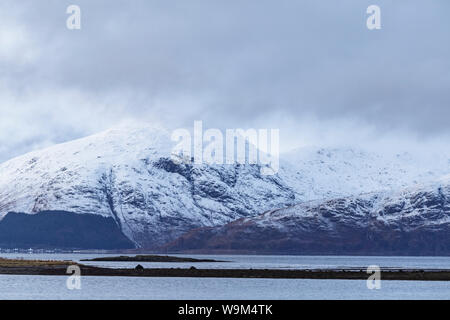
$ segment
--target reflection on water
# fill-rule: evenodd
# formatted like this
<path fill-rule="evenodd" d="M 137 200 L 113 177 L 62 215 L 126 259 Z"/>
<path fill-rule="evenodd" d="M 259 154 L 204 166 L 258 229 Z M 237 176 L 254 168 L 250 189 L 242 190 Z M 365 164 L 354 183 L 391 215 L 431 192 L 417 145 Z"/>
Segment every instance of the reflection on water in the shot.
<path fill-rule="evenodd" d="M 69 290 L 66 286 L 67 276 L 46 276 L 0 275 L 0 299 L 205 299 L 378 299 L 450 299 L 450 283 L 438 281 L 382 281 L 382 290 L 368 290 L 364 280 L 255 279 L 182 278 L 145 278 L 123 277 L 81 277 L 81 290 Z M 450 269 L 450 257 L 365 257 L 343 256 L 253 256 L 231 255 L 177 255 L 228 261 L 231 262 L 207 263 L 140 263 L 147 268 L 174 267 L 184 268 L 192 266 L 199 268 L 276 268 L 287 269 L 357 267 L 365 268 L 370 265 L 378 265 L 382 267 L 391 267 L 433 269 Z M 48 254 L 4 253 L 0 257 L 13 258 L 81 261 L 83 259 L 109 255 L 107 254 Z M 82 262 L 88 264 L 110 267 L 134 267 L 137 262 Z M 114 257 L 119 254 L 109 254 Z"/>
<path fill-rule="evenodd" d="M 449 282 L 401 281 L 382 281 L 382 288 L 378 290 L 368 290 L 364 280 L 319 280 L 297 279 L 245 279 L 201 278 L 146 278 L 124 277 L 81 277 L 81 290 L 70 290 L 66 288 L 66 276 L 42 276 L 0 275 L 0 299 L 7 299 L 168 299 L 172 300 L 177 299 L 254 299 L 258 300 L 265 299 L 450 299 L 450 286 Z"/>

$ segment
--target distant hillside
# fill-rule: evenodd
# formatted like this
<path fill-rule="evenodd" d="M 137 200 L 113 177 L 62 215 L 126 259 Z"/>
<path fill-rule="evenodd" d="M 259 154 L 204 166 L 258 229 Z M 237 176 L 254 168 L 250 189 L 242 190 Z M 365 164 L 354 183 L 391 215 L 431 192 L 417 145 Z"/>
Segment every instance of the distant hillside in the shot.
<path fill-rule="evenodd" d="M 352 148 L 303 148 L 281 157 L 279 174 L 271 176 L 261 175 L 260 166 L 255 164 L 197 164 L 193 161 L 177 162 L 170 157 L 173 145 L 170 130 L 154 126 L 138 125 L 117 127 L 94 135 L 29 153 L 0 164 L 0 220 L 9 212 L 34 213 L 58 210 L 80 214 L 88 213 L 113 219 L 122 233 L 133 243 L 142 248 L 154 250 L 195 229 L 208 227 L 217 228 L 243 218 L 253 218 L 267 211 L 290 207 L 313 200 L 324 201 L 380 191 L 394 193 L 407 187 L 421 187 L 450 172 L 450 161 L 444 150 L 441 156 L 420 156 L 403 153 L 393 155 L 373 153 Z"/>
<path fill-rule="evenodd" d="M 224 226 L 212 228 L 200 228 L 187 233 L 175 241 L 165 246 L 164 250 L 171 252 L 183 251 L 208 252 L 240 252 L 265 254 L 270 253 L 301 254 L 377 255 L 450 255 L 450 176 L 437 184 L 421 188 L 408 189 L 395 193 L 375 193 L 323 201 L 314 201 L 282 209 L 270 211 L 255 217 L 240 219 Z"/>
<path fill-rule="evenodd" d="M 12 212 L 8 213 L 0 223 L 0 247 L 5 248 L 54 248 L 77 249 L 118 249 L 133 248 L 134 246 L 130 240 L 124 236 L 112 218 L 88 214 L 78 214 L 61 211 L 47 211 L 34 214 L 16 213 Z"/>

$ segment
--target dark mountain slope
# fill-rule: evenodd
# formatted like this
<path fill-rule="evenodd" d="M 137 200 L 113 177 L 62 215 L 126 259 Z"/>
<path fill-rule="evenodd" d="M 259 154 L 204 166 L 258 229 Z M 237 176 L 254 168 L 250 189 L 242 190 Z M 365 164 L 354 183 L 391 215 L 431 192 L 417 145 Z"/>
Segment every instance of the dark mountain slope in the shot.
<path fill-rule="evenodd" d="M 16 213 L 12 212 L 8 213 L 0 222 L 0 247 L 5 248 L 54 248 L 77 249 L 118 249 L 133 248 L 134 244 L 126 237 L 122 233 L 113 219 L 109 217 L 103 217 L 98 215 L 84 214 L 78 214 L 61 211 L 46 211 L 35 214 Z"/>
<path fill-rule="evenodd" d="M 164 248 L 169 251 L 234 251 L 260 253 L 365 255 L 450 255 L 450 182 L 417 190 L 409 190 L 396 194 L 377 193 L 361 196 L 306 203 L 283 209 L 270 211 L 256 217 L 240 219 L 221 227 L 211 228 L 201 228 L 187 233 Z"/>

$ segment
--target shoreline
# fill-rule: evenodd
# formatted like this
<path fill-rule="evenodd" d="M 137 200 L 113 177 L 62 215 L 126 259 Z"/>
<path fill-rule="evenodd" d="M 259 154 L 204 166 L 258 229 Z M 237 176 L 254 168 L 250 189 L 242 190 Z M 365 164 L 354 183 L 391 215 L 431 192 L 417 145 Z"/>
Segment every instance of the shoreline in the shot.
<path fill-rule="evenodd" d="M 0 266 L 0 275 L 40 275 L 63 276 L 71 276 L 66 272 L 68 265 L 78 265 L 81 270 L 81 276 L 88 276 L 157 277 L 185 277 L 208 278 L 236 278 L 259 279 L 330 279 L 353 280 L 367 280 L 370 275 L 364 270 L 348 270 L 344 269 L 334 270 L 321 270 L 317 269 L 299 270 L 259 269 L 201 269 L 191 268 L 187 269 L 181 268 L 149 268 L 141 270 L 122 268 L 116 269 L 83 265 L 68 262 L 67 264 L 45 265 L 15 266 Z M 444 281 L 450 281 L 450 270 L 408 270 L 381 270 L 381 280 Z"/>

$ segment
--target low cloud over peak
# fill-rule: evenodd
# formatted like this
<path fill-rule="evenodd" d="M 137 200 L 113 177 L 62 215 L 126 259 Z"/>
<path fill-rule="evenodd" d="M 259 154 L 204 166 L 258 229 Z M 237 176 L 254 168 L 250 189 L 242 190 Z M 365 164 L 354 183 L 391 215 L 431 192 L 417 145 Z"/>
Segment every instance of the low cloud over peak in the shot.
<path fill-rule="evenodd" d="M 449 1 L 378 1 L 382 15 L 382 30 L 369 31 L 366 27 L 366 8 L 372 3 L 368 1 L 302 1 L 214 2 L 203 0 L 187 1 L 77 1 L 82 13 L 82 30 L 67 30 L 66 25 L 66 9 L 70 1 L 5 1 L 0 6 L 0 161 L 35 148 L 79 137 L 114 126 L 125 118 L 146 120 L 161 119 L 168 127 L 191 126 L 195 118 L 212 127 L 227 128 L 252 127 L 281 128 L 282 148 L 318 144 L 347 144 L 358 136 L 358 144 L 373 144 L 383 148 L 383 141 L 397 140 L 399 145 L 414 145 L 418 140 L 448 148 L 450 109 L 450 45 L 448 41 L 450 22 L 446 16 L 450 9 Z"/>

